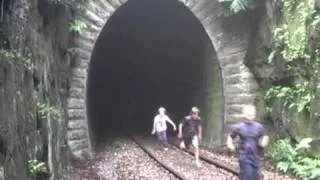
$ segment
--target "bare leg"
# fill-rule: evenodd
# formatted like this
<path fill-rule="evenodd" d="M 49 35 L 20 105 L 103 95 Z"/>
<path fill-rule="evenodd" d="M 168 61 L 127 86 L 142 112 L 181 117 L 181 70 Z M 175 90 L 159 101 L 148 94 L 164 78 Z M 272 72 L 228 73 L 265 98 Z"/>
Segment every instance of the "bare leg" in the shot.
<path fill-rule="evenodd" d="M 195 153 L 194 151 L 195 155 L 195 158 L 197 167 L 201 167 L 200 161 L 199 158 L 199 144 L 198 137 L 196 136 L 194 136 L 192 140 L 192 143 L 195 149 Z"/>
<path fill-rule="evenodd" d="M 199 147 L 195 147 L 195 156 L 196 164 L 199 168 L 201 165 L 199 159 Z"/>

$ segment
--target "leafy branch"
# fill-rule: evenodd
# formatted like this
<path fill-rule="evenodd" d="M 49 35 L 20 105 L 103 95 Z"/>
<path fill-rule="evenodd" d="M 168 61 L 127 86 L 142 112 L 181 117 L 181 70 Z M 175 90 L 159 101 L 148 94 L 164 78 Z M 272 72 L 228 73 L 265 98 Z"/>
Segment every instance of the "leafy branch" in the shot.
<path fill-rule="evenodd" d="M 314 82 L 317 77 L 317 73 L 320 66 L 320 61 L 315 54 L 316 52 L 309 48 L 310 39 L 311 33 L 319 29 L 320 21 L 320 17 L 314 6 L 315 4 L 314 0 L 303 0 L 299 1 L 283 0 L 282 18 L 279 23 L 275 27 L 273 31 L 273 37 L 274 41 L 273 48 L 268 57 L 268 62 L 271 64 L 276 57 L 284 60 L 287 72 L 299 78 L 299 82 L 296 82 L 290 86 L 273 86 L 268 89 L 265 95 L 265 101 L 270 102 L 278 98 L 284 99 L 284 106 L 291 108 L 296 107 L 299 113 L 304 110 L 310 112 L 310 108 L 311 102 L 315 96 L 314 86 L 310 82 Z"/>
<path fill-rule="evenodd" d="M 310 108 L 311 102 L 314 96 L 311 91 L 310 84 L 311 83 L 305 82 L 303 83 L 299 83 L 292 86 L 280 86 L 282 85 L 276 86 L 272 86 L 266 93 L 264 98 L 267 102 L 271 102 L 277 99 L 282 99 L 284 102 L 284 106 L 290 108 L 296 108 L 298 112 L 302 112 L 303 110 L 310 111 Z"/>
<path fill-rule="evenodd" d="M 45 174 L 49 172 L 48 171 L 47 167 L 45 163 L 40 161 L 36 159 L 33 159 L 28 161 L 28 171 L 31 176 L 37 176 L 41 174 Z"/>
<path fill-rule="evenodd" d="M 226 7 L 229 7 L 229 11 L 232 12 L 227 14 L 236 14 L 242 11 L 248 10 L 250 9 L 254 9 L 257 5 L 257 4 L 256 0 L 217 0 L 221 3 L 228 6 Z"/>
<path fill-rule="evenodd" d="M 36 105 L 37 107 L 37 111 L 40 115 L 41 118 L 48 120 L 52 119 L 55 120 L 59 119 L 61 116 L 61 114 L 58 108 L 54 106 L 49 105 L 51 104 L 39 103 L 39 101 Z"/>
<path fill-rule="evenodd" d="M 17 60 L 21 60 L 25 66 L 25 67 L 29 69 L 32 68 L 32 60 L 31 58 L 32 54 L 30 53 L 26 54 L 28 55 L 23 55 L 18 51 L 14 49 L 9 48 L 5 48 L 6 44 L 7 44 L 6 41 L 0 46 L 0 61 L 6 61 Z"/>
<path fill-rule="evenodd" d="M 81 34 L 83 30 L 88 28 L 88 24 L 84 21 L 82 20 L 78 20 L 77 19 L 73 20 L 69 25 L 71 26 L 69 26 L 69 30 L 72 32 L 77 32 L 75 33 Z"/>

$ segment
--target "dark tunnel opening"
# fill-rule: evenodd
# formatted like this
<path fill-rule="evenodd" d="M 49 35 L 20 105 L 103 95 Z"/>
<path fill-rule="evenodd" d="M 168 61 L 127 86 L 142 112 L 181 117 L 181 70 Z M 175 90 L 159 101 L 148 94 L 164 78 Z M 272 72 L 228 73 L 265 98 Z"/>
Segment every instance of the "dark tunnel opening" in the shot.
<path fill-rule="evenodd" d="M 87 102 L 88 120 L 92 143 L 103 141 L 104 133 L 115 132 L 128 132 L 132 133 L 141 132 L 151 132 L 153 118 L 160 106 L 164 106 L 167 110 L 170 117 L 177 123 L 184 116 L 188 114 L 191 106 L 198 105 L 203 112 L 208 111 L 208 94 L 208 72 L 213 70 L 208 62 L 215 58 L 214 52 L 211 42 L 202 25 L 189 9 L 183 4 L 177 1 L 169 0 L 129 0 L 112 15 L 101 32 L 92 54 L 87 83 Z"/>

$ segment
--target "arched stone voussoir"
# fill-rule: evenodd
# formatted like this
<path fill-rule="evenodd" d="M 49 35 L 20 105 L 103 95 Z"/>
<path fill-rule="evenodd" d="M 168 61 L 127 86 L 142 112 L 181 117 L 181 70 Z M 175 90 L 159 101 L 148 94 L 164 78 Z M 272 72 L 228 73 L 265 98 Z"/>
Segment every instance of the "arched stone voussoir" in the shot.
<path fill-rule="evenodd" d="M 119 8 L 122 4 L 123 3 L 119 0 L 107 0 L 115 9 Z"/>
<path fill-rule="evenodd" d="M 125 4 L 128 0 L 119 0 L 121 4 Z"/>
<path fill-rule="evenodd" d="M 110 13 L 111 15 L 116 9 L 116 8 L 106 0 L 93 0 L 91 1 L 97 3 L 102 11 L 105 10 L 105 11 Z"/>
<path fill-rule="evenodd" d="M 103 16 L 96 13 L 98 12 L 93 12 L 92 10 L 88 9 L 84 12 L 83 16 L 87 19 L 92 23 L 99 27 L 103 27 L 105 23 L 105 20 L 103 20 L 107 18 L 107 16 Z"/>
<path fill-rule="evenodd" d="M 205 27 L 212 26 L 212 24 L 219 24 L 220 22 L 219 15 L 216 13 L 210 13 L 206 16 L 202 18 L 204 19 L 201 19 L 201 21 Z"/>
<path fill-rule="evenodd" d="M 85 11 L 89 11 L 93 12 L 98 16 L 103 19 L 104 22 L 106 18 L 110 17 L 112 11 L 113 13 L 114 9 L 112 10 L 107 10 L 107 8 L 101 8 L 101 5 L 96 1 L 88 1 L 85 7 L 84 6 Z"/>
<path fill-rule="evenodd" d="M 184 3 L 190 10 L 196 5 L 196 1 L 198 0 L 180 0 L 180 2 Z"/>
<path fill-rule="evenodd" d="M 211 2 L 213 1 L 199 1 L 199 3 L 194 3 L 196 4 L 192 7 L 190 7 L 190 9 L 194 14 L 199 16 L 200 15 L 207 13 L 212 9 L 213 9 L 218 6 L 216 5 L 218 4 Z M 213 11 L 211 11 L 211 13 L 216 13 Z M 198 17 L 200 21 L 202 19 Z"/>

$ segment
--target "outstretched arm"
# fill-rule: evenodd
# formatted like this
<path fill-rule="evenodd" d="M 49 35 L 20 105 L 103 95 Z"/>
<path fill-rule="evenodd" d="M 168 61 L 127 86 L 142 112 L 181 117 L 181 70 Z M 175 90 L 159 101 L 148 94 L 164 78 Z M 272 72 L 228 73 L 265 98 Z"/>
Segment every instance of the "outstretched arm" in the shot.
<path fill-rule="evenodd" d="M 174 122 L 168 117 L 166 120 L 168 122 L 173 126 L 175 132 L 176 130 L 176 126 Z"/>
<path fill-rule="evenodd" d="M 180 123 L 179 126 L 178 133 L 178 137 L 181 138 L 182 137 L 182 133 L 183 123 Z"/>
<path fill-rule="evenodd" d="M 269 139 L 270 138 L 266 135 L 264 135 L 260 138 L 259 143 L 260 147 L 264 148 L 268 145 Z"/>
<path fill-rule="evenodd" d="M 198 127 L 198 136 L 201 141 L 202 138 L 202 127 L 201 123 Z"/>
<path fill-rule="evenodd" d="M 259 141 L 258 140 L 259 145 L 261 148 L 265 148 L 268 144 L 269 140 L 269 138 L 266 134 L 266 131 L 262 125 L 260 129 L 259 128 L 260 132 Z"/>
<path fill-rule="evenodd" d="M 156 123 L 156 118 L 154 118 L 153 126 L 151 134 L 155 134 L 155 128 L 156 124 L 155 121 Z"/>
<path fill-rule="evenodd" d="M 230 133 L 227 138 L 227 146 L 231 151 L 235 151 L 236 149 L 233 139 L 234 138 L 237 136 L 238 136 L 239 130 L 238 126 L 236 125 L 234 126 L 233 126 Z"/>
<path fill-rule="evenodd" d="M 233 139 L 230 134 L 229 134 L 227 138 L 227 146 L 231 151 L 235 151 L 235 149 L 236 149 L 234 144 Z"/>
<path fill-rule="evenodd" d="M 263 148 L 264 148 L 268 145 L 269 141 L 269 136 L 265 135 L 263 137 L 262 135 L 259 145 Z"/>

